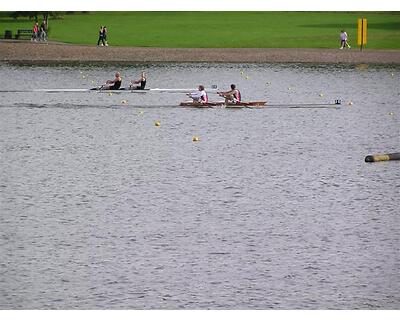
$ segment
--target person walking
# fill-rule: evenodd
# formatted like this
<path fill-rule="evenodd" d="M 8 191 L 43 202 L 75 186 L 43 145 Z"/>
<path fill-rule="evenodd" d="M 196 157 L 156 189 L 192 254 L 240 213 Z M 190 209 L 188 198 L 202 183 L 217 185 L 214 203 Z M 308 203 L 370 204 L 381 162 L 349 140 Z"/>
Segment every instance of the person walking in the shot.
<path fill-rule="evenodd" d="M 103 28 L 103 35 L 104 45 L 107 46 L 108 46 L 107 39 L 107 29 L 105 25 Z"/>
<path fill-rule="evenodd" d="M 38 38 L 39 27 L 38 26 L 38 22 L 36 22 L 33 28 L 32 37 L 31 36 L 31 41 L 35 41 L 36 42 Z"/>
<path fill-rule="evenodd" d="M 46 20 L 43 20 L 43 21 L 40 27 L 40 40 L 43 41 L 47 41 L 47 25 Z"/>
<path fill-rule="evenodd" d="M 351 47 L 347 42 L 348 37 L 347 33 L 343 30 L 341 30 L 340 37 L 341 41 L 341 45 L 340 49 L 344 49 L 346 46 L 349 50 Z"/>
<path fill-rule="evenodd" d="M 105 44 L 104 37 L 103 28 L 105 27 L 101 26 L 99 30 L 99 36 L 97 44 L 98 47 L 100 44 L 101 41 L 101 46 L 104 46 Z"/>

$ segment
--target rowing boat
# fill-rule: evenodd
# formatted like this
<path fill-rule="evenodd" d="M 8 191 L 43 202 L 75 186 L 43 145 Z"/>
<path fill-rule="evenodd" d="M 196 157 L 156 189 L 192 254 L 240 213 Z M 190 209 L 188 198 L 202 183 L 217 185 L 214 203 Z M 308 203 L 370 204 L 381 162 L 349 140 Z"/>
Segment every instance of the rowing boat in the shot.
<path fill-rule="evenodd" d="M 33 93 L 37 92 L 44 93 L 77 93 L 81 92 L 116 93 L 140 93 L 153 92 L 168 93 L 186 93 L 197 90 L 193 88 L 150 88 L 144 89 L 128 87 L 122 87 L 118 89 L 105 89 L 101 87 L 96 87 L 94 88 L 85 89 L 83 88 L 69 88 L 31 89 L 20 89 L 0 90 L 0 93 L 27 93 L 31 92 Z M 212 85 L 210 89 L 207 90 L 210 92 L 216 92 L 217 88 L 217 85 Z"/>
<path fill-rule="evenodd" d="M 90 92 L 103 93 L 138 93 L 157 92 L 164 93 L 162 92 L 177 93 L 185 93 L 195 90 L 188 88 L 187 89 L 183 88 L 178 89 L 162 88 L 140 89 L 135 89 L 123 88 L 115 90 L 101 89 L 96 88 L 88 89 L 65 89 L 55 88 L 53 89 L 32 89 L 24 90 L 20 89 L 0 90 L 0 93 L 82 93 Z"/>
<path fill-rule="evenodd" d="M 221 107 L 224 108 L 261 108 L 265 106 L 267 102 L 265 101 L 255 101 L 245 102 L 231 103 L 227 103 L 224 101 L 209 102 L 205 103 L 189 101 L 185 101 L 187 102 L 182 102 L 181 101 L 180 106 L 184 107 L 205 108 Z"/>
<path fill-rule="evenodd" d="M 335 100 L 334 103 L 303 103 L 281 104 L 269 104 L 265 101 L 255 101 L 235 103 L 228 103 L 228 105 L 225 101 L 209 102 L 205 103 L 189 101 L 184 102 L 180 103 L 180 107 L 205 108 L 235 108 L 239 109 L 246 108 L 262 108 L 266 107 L 271 108 L 311 108 L 309 109 L 316 108 L 314 109 L 321 108 L 340 109 L 341 100 Z"/>

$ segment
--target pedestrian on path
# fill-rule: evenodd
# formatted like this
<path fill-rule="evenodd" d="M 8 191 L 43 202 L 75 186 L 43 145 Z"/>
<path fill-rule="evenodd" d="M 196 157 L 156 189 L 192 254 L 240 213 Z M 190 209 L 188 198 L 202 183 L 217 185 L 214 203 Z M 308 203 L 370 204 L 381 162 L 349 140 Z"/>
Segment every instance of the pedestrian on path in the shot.
<path fill-rule="evenodd" d="M 341 30 L 340 37 L 341 41 L 341 45 L 340 49 L 344 49 L 346 46 L 349 50 L 351 47 L 347 42 L 348 37 L 347 33 L 343 30 Z"/>
<path fill-rule="evenodd" d="M 39 41 L 47 41 L 47 24 L 46 20 L 43 20 L 42 25 L 41 23 L 40 30 Z"/>
<path fill-rule="evenodd" d="M 97 44 L 98 47 L 100 44 L 101 41 L 101 46 L 105 46 L 104 35 L 103 31 L 104 27 L 102 25 L 99 30 L 99 36 Z"/>
<path fill-rule="evenodd" d="M 108 46 L 107 39 L 107 29 L 105 25 L 103 28 L 103 33 L 104 45 L 107 46 Z"/>
<path fill-rule="evenodd" d="M 38 33 L 39 31 L 38 22 L 36 22 L 33 28 L 32 37 L 31 36 L 31 41 L 37 41 L 38 39 Z"/>

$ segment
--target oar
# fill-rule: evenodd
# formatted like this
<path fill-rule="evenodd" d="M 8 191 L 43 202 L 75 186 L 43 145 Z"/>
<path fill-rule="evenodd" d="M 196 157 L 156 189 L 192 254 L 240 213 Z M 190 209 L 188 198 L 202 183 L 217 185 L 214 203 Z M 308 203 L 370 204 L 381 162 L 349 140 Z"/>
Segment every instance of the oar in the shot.
<path fill-rule="evenodd" d="M 105 85 L 101 85 L 100 87 L 95 87 L 90 89 L 90 90 L 97 91 L 103 90 L 103 89 Z"/>

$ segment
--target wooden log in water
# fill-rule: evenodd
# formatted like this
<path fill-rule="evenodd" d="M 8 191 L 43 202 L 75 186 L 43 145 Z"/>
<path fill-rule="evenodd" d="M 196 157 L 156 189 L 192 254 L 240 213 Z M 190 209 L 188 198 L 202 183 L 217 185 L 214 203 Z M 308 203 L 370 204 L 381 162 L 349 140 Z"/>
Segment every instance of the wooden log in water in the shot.
<path fill-rule="evenodd" d="M 374 162 L 385 161 L 396 160 L 400 160 L 400 153 L 393 153 L 389 154 L 383 154 L 369 155 L 365 157 L 365 162 Z"/>

